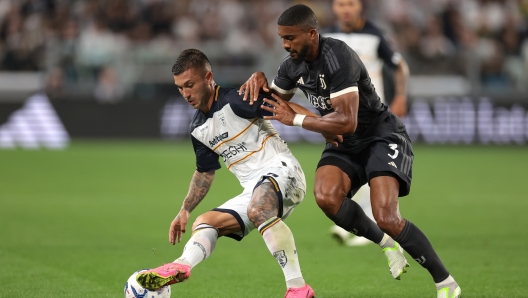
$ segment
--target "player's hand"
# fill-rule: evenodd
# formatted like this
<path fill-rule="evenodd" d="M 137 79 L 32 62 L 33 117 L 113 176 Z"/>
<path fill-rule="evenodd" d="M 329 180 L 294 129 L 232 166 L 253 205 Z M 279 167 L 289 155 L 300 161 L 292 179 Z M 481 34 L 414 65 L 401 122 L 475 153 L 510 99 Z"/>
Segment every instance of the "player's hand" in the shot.
<path fill-rule="evenodd" d="M 391 112 L 400 118 L 402 118 L 407 115 L 406 97 L 402 95 L 398 95 L 396 96 L 395 96 L 389 108 Z"/>
<path fill-rule="evenodd" d="M 323 137 L 325 138 L 327 142 L 331 143 L 334 147 L 338 147 L 338 144 L 343 142 L 343 139 L 342 135 L 334 135 L 326 133 L 322 133 Z"/>
<path fill-rule="evenodd" d="M 278 96 L 274 94 L 271 94 L 274 100 L 266 98 L 264 98 L 264 102 L 272 106 L 271 107 L 264 105 L 261 106 L 262 109 L 273 113 L 273 116 L 264 116 L 264 119 L 269 120 L 277 120 L 286 125 L 291 126 L 293 125 L 293 120 L 296 114 L 294 110 L 285 102 Z"/>
<path fill-rule="evenodd" d="M 251 105 L 258 100 L 258 95 L 260 90 L 263 90 L 265 92 L 270 92 L 267 80 L 263 72 L 256 72 L 239 88 L 238 95 L 244 94 L 243 101 L 246 101 L 249 97 L 250 101 L 250 105 Z"/>
<path fill-rule="evenodd" d="M 186 225 L 188 221 L 189 216 L 189 212 L 182 208 L 176 217 L 172 222 L 170 226 L 169 235 L 169 240 L 171 244 L 175 245 L 177 239 L 178 244 L 179 243 L 180 243 L 182 235 L 182 234 L 186 232 Z"/>

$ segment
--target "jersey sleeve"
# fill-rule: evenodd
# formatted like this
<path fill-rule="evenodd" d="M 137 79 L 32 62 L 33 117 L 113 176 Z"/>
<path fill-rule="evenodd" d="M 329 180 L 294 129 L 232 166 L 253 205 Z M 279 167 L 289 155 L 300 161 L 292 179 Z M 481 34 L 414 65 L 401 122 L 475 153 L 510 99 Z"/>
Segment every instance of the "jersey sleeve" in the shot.
<path fill-rule="evenodd" d="M 282 94 L 294 94 L 297 90 L 296 86 L 296 82 L 288 75 L 288 60 L 289 59 L 285 58 L 279 67 L 278 71 L 276 76 L 272 82 L 270 88 L 273 89 Z"/>
<path fill-rule="evenodd" d="M 234 113 L 238 116 L 245 119 L 259 118 L 263 118 L 265 116 L 272 116 L 273 113 L 262 109 L 261 107 L 264 103 L 265 106 L 274 107 L 264 102 L 263 99 L 266 98 L 270 99 L 272 98 L 270 94 L 263 93 L 259 93 L 258 100 L 251 105 L 250 106 L 249 101 L 242 101 L 243 95 L 238 95 L 237 90 L 231 90 L 228 95 L 231 107 Z"/>
<path fill-rule="evenodd" d="M 336 58 L 338 62 L 334 64 L 339 65 L 331 74 L 330 93 L 331 99 L 342 95 L 351 92 L 358 92 L 358 83 L 360 80 L 362 66 L 364 68 L 360 59 L 356 53 L 352 49 L 347 46 L 343 47 L 343 52 L 346 56 L 341 55 L 339 60 Z M 344 58 L 348 55 L 348 59 Z"/>
<path fill-rule="evenodd" d="M 221 168 L 219 161 L 219 155 L 206 146 L 195 138 L 195 137 L 191 135 L 191 139 L 196 156 L 196 168 L 198 172 L 207 172 L 219 169 Z"/>
<path fill-rule="evenodd" d="M 380 35 L 380 41 L 378 49 L 378 55 L 384 62 L 384 64 L 391 68 L 396 68 L 397 64 L 398 65 L 402 58 L 400 54 L 398 52 L 394 51 L 392 47 L 386 38 L 381 34 Z"/>

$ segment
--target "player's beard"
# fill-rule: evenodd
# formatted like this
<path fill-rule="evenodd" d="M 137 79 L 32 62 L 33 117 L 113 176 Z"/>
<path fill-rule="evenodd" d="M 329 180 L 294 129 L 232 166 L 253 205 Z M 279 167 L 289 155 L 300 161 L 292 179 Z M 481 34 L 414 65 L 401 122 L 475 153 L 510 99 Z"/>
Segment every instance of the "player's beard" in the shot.
<path fill-rule="evenodd" d="M 297 57 L 298 58 L 292 58 L 292 61 L 297 64 L 303 63 L 301 62 L 304 61 L 307 55 L 309 48 L 309 47 L 306 43 L 301 49 L 300 53 L 299 51 Z"/>

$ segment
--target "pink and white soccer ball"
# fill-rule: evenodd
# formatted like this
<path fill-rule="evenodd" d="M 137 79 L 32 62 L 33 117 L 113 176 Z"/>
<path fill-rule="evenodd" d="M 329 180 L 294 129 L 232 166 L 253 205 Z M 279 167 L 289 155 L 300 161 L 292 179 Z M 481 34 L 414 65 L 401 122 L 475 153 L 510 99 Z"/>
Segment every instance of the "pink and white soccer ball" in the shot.
<path fill-rule="evenodd" d="M 137 271 L 132 274 L 127 281 L 125 285 L 124 292 L 125 298 L 170 298 L 171 294 L 171 290 L 170 286 L 163 287 L 157 291 L 150 291 L 144 288 L 139 285 L 136 279 L 137 274 L 148 269 L 143 269 L 138 271 Z"/>

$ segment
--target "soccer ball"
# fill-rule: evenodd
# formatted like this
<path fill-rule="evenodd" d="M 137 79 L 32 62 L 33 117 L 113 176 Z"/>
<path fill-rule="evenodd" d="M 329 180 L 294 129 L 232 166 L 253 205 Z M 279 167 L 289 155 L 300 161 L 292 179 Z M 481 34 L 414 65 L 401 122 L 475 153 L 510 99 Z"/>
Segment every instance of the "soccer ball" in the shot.
<path fill-rule="evenodd" d="M 124 292 L 125 298 L 170 298 L 171 294 L 171 290 L 170 286 L 166 286 L 161 288 L 157 291 L 150 291 L 144 288 L 139 285 L 136 279 L 137 274 L 148 269 L 144 269 L 137 271 L 132 274 L 127 281 L 125 285 Z"/>

